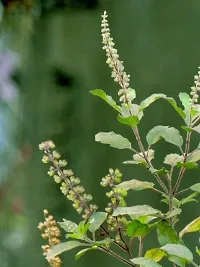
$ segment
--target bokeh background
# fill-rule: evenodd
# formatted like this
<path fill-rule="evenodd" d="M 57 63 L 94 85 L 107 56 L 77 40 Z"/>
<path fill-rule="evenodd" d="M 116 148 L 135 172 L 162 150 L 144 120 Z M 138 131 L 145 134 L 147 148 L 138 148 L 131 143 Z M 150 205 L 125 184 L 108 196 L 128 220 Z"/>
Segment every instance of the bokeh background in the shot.
<path fill-rule="evenodd" d="M 46 0 L 36 1 L 32 0 L 16 1 L 2 0 L 0 12 L 0 169 L 0 267 L 38 267 L 49 266 L 42 255 L 41 245 L 44 243 L 37 228 L 37 223 L 43 219 L 43 209 L 48 209 L 58 221 L 64 218 L 78 221 L 78 217 L 70 204 L 60 192 L 53 180 L 47 174 L 47 169 L 41 162 L 42 153 L 38 149 L 38 144 L 45 140 L 51 139 L 56 143 L 58 151 L 68 160 L 70 166 L 81 179 L 86 188 L 95 198 L 95 202 L 103 209 L 106 203 L 104 195 L 105 191 L 99 184 L 102 177 L 107 174 L 109 167 L 118 168 L 122 171 L 125 179 L 141 179 L 153 181 L 148 172 L 134 165 L 123 165 L 122 162 L 132 158 L 131 152 L 123 152 L 94 142 L 94 135 L 100 131 L 113 131 L 129 138 L 136 148 L 136 143 L 129 128 L 121 125 L 117 122 L 115 113 L 101 100 L 91 95 L 88 91 L 98 88 L 104 90 L 116 99 L 118 87 L 110 77 L 110 70 L 105 63 L 105 57 L 101 42 L 100 24 L 102 11 L 107 10 L 112 34 L 127 72 L 131 74 L 131 86 L 137 90 L 137 103 L 152 93 L 164 93 L 177 99 L 178 92 L 188 92 L 193 84 L 193 77 L 200 63 L 200 1 L 167 0 Z M 180 127 L 182 123 L 170 105 L 161 100 L 148 109 L 140 126 L 141 136 L 145 137 L 149 129 L 158 124 Z M 65 255 L 65 266 L 96 266 L 123 265 L 114 259 L 99 252 L 90 252 L 75 263 L 73 251 Z M 167 207 L 152 192 L 132 193 L 129 199 L 131 204 L 149 204 L 164 211 Z M 185 206 L 181 222 L 176 226 L 180 229 L 197 216 L 198 204 L 189 203 Z M 156 146 L 158 158 L 156 164 L 160 165 L 166 153 L 175 152 L 174 148 L 161 142 Z M 182 188 L 199 181 L 199 170 L 191 170 L 185 177 Z M 185 240 L 193 252 L 198 244 L 198 236 L 191 234 Z M 158 241 L 151 235 L 146 246 L 156 246 Z M 198 143 L 198 135 L 193 140 L 194 148 Z"/>

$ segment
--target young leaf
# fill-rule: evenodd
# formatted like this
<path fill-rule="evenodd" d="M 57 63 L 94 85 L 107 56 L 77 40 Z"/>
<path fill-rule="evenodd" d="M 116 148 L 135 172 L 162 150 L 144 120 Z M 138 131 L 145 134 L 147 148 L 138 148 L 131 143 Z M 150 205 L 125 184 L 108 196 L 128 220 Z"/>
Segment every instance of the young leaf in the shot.
<path fill-rule="evenodd" d="M 133 115 L 128 117 L 124 117 L 120 115 L 119 116 L 118 114 L 117 119 L 121 124 L 123 124 L 127 125 L 131 127 L 135 127 L 140 122 L 137 116 Z"/>
<path fill-rule="evenodd" d="M 182 104 L 186 110 L 190 110 L 191 108 L 191 100 L 190 96 L 186 93 L 180 93 L 179 96 L 179 98 L 182 103 Z"/>
<path fill-rule="evenodd" d="M 157 263 L 153 260 L 151 259 L 146 259 L 145 257 L 142 257 L 138 258 L 130 259 L 132 260 L 130 261 L 137 265 L 141 266 L 150 267 L 162 267 L 161 265 Z"/>
<path fill-rule="evenodd" d="M 190 154 L 188 157 L 186 162 L 196 162 L 200 160 L 200 150 L 199 150 L 195 151 L 195 152 Z"/>
<path fill-rule="evenodd" d="M 173 255 L 168 255 L 168 260 L 174 263 L 176 263 L 174 264 L 180 267 L 186 267 L 186 260 Z"/>
<path fill-rule="evenodd" d="M 158 240 L 161 246 L 171 243 L 173 244 L 177 244 L 181 243 L 181 241 L 178 236 L 175 230 L 171 227 L 167 221 L 160 221 L 157 225 L 157 234 Z"/>
<path fill-rule="evenodd" d="M 66 238 L 69 238 L 81 240 L 85 240 L 85 235 L 81 234 L 82 233 L 78 233 L 74 232 L 76 233 L 70 233 L 66 234 Z"/>
<path fill-rule="evenodd" d="M 144 158 L 143 153 L 138 153 L 140 154 L 134 154 L 133 156 L 133 160 L 138 163 L 146 163 L 146 160 Z M 145 154 L 149 161 L 150 163 L 151 161 L 154 157 L 154 150 L 150 149 L 147 151 L 145 151 Z"/>
<path fill-rule="evenodd" d="M 63 219 L 63 222 L 58 222 L 59 225 L 67 232 L 72 233 L 77 231 L 78 227 L 79 226 L 75 223 L 71 221 Z"/>
<path fill-rule="evenodd" d="M 171 255 L 176 256 L 180 258 L 184 259 L 190 262 L 193 261 L 193 256 L 191 252 L 186 246 L 178 244 L 168 244 L 160 248 L 168 254 Z"/>
<path fill-rule="evenodd" d="M 75 260 L 77 260 L 83 256 L 87 251 L 98 249 L 98 247 L 96 246 L 92 246 L 94 247 L 88 247 L 90 248 L 83 249 L 76 254 L 75 256 Z"/>
<path fill-rule="evenodd" d="M 119 112 L 121 111 L 121 107 L 117 105 L 115 101 L 113 100 L 111 96 L 106 95 L 106 94 L 103 90 L 99 89 L 95 89 L 97 90 L 90 91 L 93 95 L 98 96 L 101 98 L 106 102 L 117 111 Z"/>
<path fill-rule="evenodd" d="M 89 221 L 90 226 L 89 224 L 89 230 L 93 233 L 98 229 L 100 228 L 101 224 L 105 221 L 107 217 L 107 213 L 105 212 L 94 212 L 90 217 L 88 223 Z"/>
<path fill-rule="evenodd" d="M 200 183 L 196 183 L 198 184 L 194 184 L 194 185 L 190 187 L 190 189 L 199 193 L 200 193 Z"/>
<path fill-rule="evenodd" d="M 166 214 L 167 218 L 170 218 L 178 215 L 183 211 L 179 208 L 174 208 L 171 212 L 167 212 Z"/>
<path fill-rule="evenodd" d="M 151 249 L 147 251 L 146 250 L 145 257 L 145 258 L 155 260 L 153 261 L 158 262 L 165 256 L 165 252 L 158 248 L 155 248 Z"/>
<path fill-rule="evenodd" d="M 77 230 L 78 234 L 82 234 L 80 235 L 85 236 L 87 232 L 87 231 L 89 228 L 89 223 L 84 222 L 86 221 L 81 221 L 78 226 L 78 232 Z"/>
<path fill-rule="evenodd" d="M 61 243 L 57 245 L 53 246 L 55 247 L 50 248 L 47 254 L 46 259 L 49 260 L 60 254 L 64 252 L 80 246 L 88 246 L 88 244 L 79 242 L 80 241 L 70 241 L 62 243 Z"/>
<path fill-rule="evenodd" d="M 188 162 L 182 163 L 184 162 L 179 162 L 175 165 L 178 167 L 184 167 L 186 169 L 193 169 L 198 167 L 198 164 L 195 162 Z"/>
<path fill-rule="evenodd" d="M 118 188 L 122 188 L 128 190 L 132 189 L 133 190 L 137 191 L 147 189 L 152 189 L 154 186 L 154 184 L 150 182 L 142 181 L 137 180 L 135 179 L 131 179 L 133 180 L 125 181 L 121 183 L 116 186 Z"/>
<path fill-rule="evenodd" d="M 178 163 L 183 161 L 183 156 L 176 154 L 169 154 L 168 156 L 167 154 L 164 160 L 164 163 L 170 165 L 170 166 L 174 166 Z"/>
<path fill-rule="evenodd" d="M 141 216 L 150 215 L 161 215 L 161 212 L 158 210 L 151 207 L 147 205 L 136 205 L 138 206 L 126 207 L 119 207 L 115 209 L 112 216 L 127 215 L 132 216 L 137 215 Z"/>
<path fill-rule="evenodd" d="M 105 132 L 101 132 L 95 135 L 95 141 L 105 144 L 109 144 L 112 147 L 119 149 L 131 149 L 131 144 L 127 138 L 125 138 L 120 135 L 113 132 L 109 132 L 107 133 Z"/>
<path fill-rule="evenodd" d="M 181 238 L 184 234 L 192 232 L 196 232 L 200 231 L 200 217 L 197 218 L 188 224 L 179 234 L 179 235 Z"/>
<path fill-rule="evenodd" d="M 181 147 L 183 143 L 183 139 L 178 130 L 173 127 L 158 125 L 150 130 L 146 137 L 147 142 L 149 146 L 153 145 L 154 144 L 159 140 L 162 138 L 167 142 L 171 143 L 179 147 Z"/>
<path fill-rule="evenodd" d="M 190 202 L 199 202 L 195 199 L 194 198 L 199 195 L 198 194 L 196 191 L 195 193 L 193 193 L 187 197 L 182 199 L 180 202 L 180 205 L 183 205 Z"/>
<path fill-rule="evenodd" d="M 193 130 L 197 132 L 198 133 L 200 133 L 200 125 L 196 125 L 198 126 L 193 127 Z"/>
<path fill-rule="evenodd" d="M 173 207 L 179 207 L 180 206 L 180 202 L 177 198 L 173 197 L 172 200 Z M 167 194 L 163 194 L 164 197 L 165 198 L 160 201 L 169 205 L 169 196 Z"/>
<path fill-rule="evenodd" d="M 147 224 L 144 224 L 139 221 L 139 220 L 135 220 L 133 221 L 127 225 L 126 231 L 128 236 L 133 237 L 142 237 L 146 235 L 147 235 L 149 228 Z"/>

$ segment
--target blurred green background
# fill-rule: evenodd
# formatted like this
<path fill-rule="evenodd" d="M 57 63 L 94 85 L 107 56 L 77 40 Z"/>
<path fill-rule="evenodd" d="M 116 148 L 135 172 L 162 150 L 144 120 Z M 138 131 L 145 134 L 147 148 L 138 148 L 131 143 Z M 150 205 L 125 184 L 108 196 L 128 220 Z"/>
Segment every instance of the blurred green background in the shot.
<path fill-rule="evenodd" d="M 91 95 L 89 91 L 97 88 L 102 89 L 117 99 L 117 92 L 119 88 L 110 77 L 110 70 L 105 63 L 105 55 L 102 49 L 100 28 L 102 12 L 106 9 L 108 13 L 111 31 L 127 72 L 131 74 L 131 86 L 137 90 L 137 103 L 153 93 L 164 93 L 177 99 L 178 92 L 188 92 L 193 84 L 193 77 L 200 63 L 200 1 L 164 0 L 72 0 L 65 1 L 49 0 L 35 2 L 28 0 L 16 5 L 15 1 L 2 1 L 2 16 L 0 32 L 0 42 L 1 54 L 8 49 L 16 53 L 20 63 L 11 76 L 16 91 L 10 97 L 0 96 L 0 158 L 0 267 L 49 266 L 42 255 L 41 245 L 45 243 L 41 238 L 37 226 L 38 222 L 43 220 L 43 209 L 48 209 L 59 222 L 64 218 L 78 221 L 79 219 L 71 205 L 60 192 L 53 180 L 47 174 L 47 167 L 41 163 L 42 154 L 38 149 L 38 144 L 51 138 L 57 145 L 57 149 L 69 163 L 88 191 L 92 193 L 97 204 L 103 209 L 106 204 L 105 191 L 99 184 L 102 177 L 108 173 L 108 167 L 119 168 L 123 173 L 125 180 L 134 179 L 154 181 L 148 172 L 135 165 L 123 165 L 122 162 L 133 158 L 129 151 L 120 151 L 94 142 L 94 135 L 101 131 L 113 131 L 129 138 L 135 148 L 136 142 L 129 128 L 121 125 L 117 122 L 115 112 L 99 99 Z M 148 109 L 140 126 L 143 139 L 153 126 L 160 124 L 179 127 L 183 124 L 169 104 L 161 100 Z M 76 263 L 74 259 L 75 251 L 65 254 L 65 266 L 96 266 L 123 265 L 114 259 L 99 252 L 92 252 L 87 254 Z M 159 202 L 159 196 L 150 192 L 131 194 L 129 200 L 131 204 L 148 204 L 165 211 L 167 207 Z M 197 210 L 198 204 L 190 203 L 185 206 L 181 221 L 177 226 L 179 230 L 198 215 Z M 167 153 L 176 152 L 173 147 L 160 143 L 156 146 L 158 167 Z M 182 188 L 193 184 L 199 180 L 199 170 L 191 170 L 185 177 Z M 193 252 L 198 244 L 198 236 L 191 234 L 185 240 Z M 146 246 L 157 247 L 156 239 L 151 234 Z M 198 143 L 198 136 L 193 139 L 194 148 Z M 0 66 L 4 63 L 0 59 Z"/>

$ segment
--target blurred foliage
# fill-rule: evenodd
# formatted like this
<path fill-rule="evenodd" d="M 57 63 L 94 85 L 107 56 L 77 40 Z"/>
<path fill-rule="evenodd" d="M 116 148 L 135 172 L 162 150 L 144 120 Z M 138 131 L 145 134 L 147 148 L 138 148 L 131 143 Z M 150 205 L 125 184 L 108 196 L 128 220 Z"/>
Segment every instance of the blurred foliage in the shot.
<path fill-rule="evenodd" d="M 18 52 L 21 58 L 21 67 L 15 78 L 19 83 L 19 99 L 17 111 L 14 104 L 0 103 L 0 110 L 11 136 L 9 152 L 16 146 L 15 158 L 10 159 L 7 155 L 1 155 L 1 166 L 9 166 L 9 172 L 6 176 L 1 174 L 0 180 L 8 181 L 0 186 L 0 261 L 2 267 L 19 266 L 47 266 L 41 251 L 42 240 L 36 224 L 42 219 L 42 209 L 47 208 L 56 219 L 69 218 L 76 220 L 73 210 L 56 187 L 53 181 L 48 177 L 41 161 L 41 155 L 38 149 L 38 144 L 47 139 L 53 139 L 59 150 L 82 180 L 87 190 L 92 192 L 99 207 L 104 207 L 103 192 L 98 191 L 100 180 L 107 172 L 109 167 L 118 168 L 122 171 L 126 180 L 139 178 L 150 181 L 147 171 L 134 167 L 121 164 L 132 156 L 126 152 L 119 152 L 114 149 L 95 143 L 94 136 L 97 132 L 113 130 L 129 138 L 134 146 L 136 143 L 127 127 L 121 127 L 115 119 L 115 113 L 110 111 L 109 107 L 97 98 L 92 97 L 89 91 L 96 88 L 103 89 L 110 95 L 117 95 L 116 86 L 110 77 L 110 73 L 105 63 L 105 57 L 101 48 L 100 17 L 104 10 L 108 12 L 112 33 L 118 46 L 120 55 L 126 66 L 127 72 L 131 74 L 131 86 L 137 90 L 138 102 L 152 93 L 161 92 L 173 97 L 180 91 L 189 91 L 193 81 L 193 77 L 200 62 L 199 46 L 200 40 L 199 30 L 200 20 L 199 14 L 200 2 L 194 1 L 171 0 L 167 1 L 146 0 L 134 1 L 98 0 L 92 7 L 83 1 L 42 1 L 36 3 L 28 10 L 22 6 L 16 10 L 14 5 L 11 13 L 5 13 L 0 31 L 1 47 L 8 48 Z M 151 127 L 158 124 L 174 126 L 181 123 L 170 106 L 161 100 L 150 108 L 141 126 L 143 138 Z M 94 251 L 75 263 L 73 253 L 68 254 L 65 262 L 65 266 L 87 266 L 117 264 L 114 259 Z M 164 210 L 164 204 L 158 204 L 158 199 L 150 194 L 138 192 L 128 200 L 135 204 L 144 204 L 148 198 L 148 204 Z M 185 210 L 180 229 L 197 216 L 197 209 L 191 209 L 189 203 Z M 185 178 L 184 185 L 188 186 L 198 181 L 199 169 L 190 172 Z M 162 160 L 170 150 L 170 145 L 158 144 L 158 152 Z M 190 247 L 195 249 L 199 241 L 190 237 L 187 241 Z M 17 123 L 17 134 L 13 128 Z M 151 237 L 149 244 L 156 241 Z M 194 148 L 198 140 L 194 139 Z"/>

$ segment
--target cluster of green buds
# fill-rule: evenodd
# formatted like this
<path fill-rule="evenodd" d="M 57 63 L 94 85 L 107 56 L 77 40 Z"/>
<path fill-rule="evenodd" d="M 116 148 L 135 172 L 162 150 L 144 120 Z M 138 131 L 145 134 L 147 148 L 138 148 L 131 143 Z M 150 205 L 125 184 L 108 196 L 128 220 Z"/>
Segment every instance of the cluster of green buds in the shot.
<path fill-rule="evenodd" d="M 56 183 L 60 184 L 60 190 L 69 200 L 73 202 L 73 206 L 79 214 L 82 214 L 82 216 L 86 221 L 90 217 L 93 212 L 97 210 L 97 206 L 93 204 L 88 204 L 92 199 L 92 195 L 85 193 L 85 189 L 80 183 L 80 179 L 76 177 L 71 169 L 66 169 L 67 164 L 67 160 L 62 160 L 60 155 L 55 149 L 54 151 L 55 145 L 52 141 L 47 141 L 39 144 L 39 149 L 43 151 L 45 154 L 42 159 L 42 162 L 47 163 L 51 163 L 52 165 L 49 169 L 48 174 L 53 177 Z"/>
<path fill-rule="evenodd" d="M 113 46 L 116 46 L 111 37 L 109 26 L 107 18 L 108 16 L 106 12 L 106 10 L 102 16 L 101 30 L 103 41 L 102 40 L 103 46 L 103 50 L 105 50 L 107 59 L 106 62 L 112 70 L 111 75 L 115 82 L 119 84 L 121 88 L 118 93 L 120 97 L 120 102 L 128 104 L 131 104 L 132 98 L 131 94 L 129 89 L 130 75 L 125 72 L 124 69 L 123 61 L 120 61 L 117 49 Z"/>
<path fill-rule="evenodd" d="M 117 187 L 117 184 L 121 183 L 122 178 L 122 174 L 118 169 L 114 170 L 113 169 L 109 169 L 109 174 L 102 178 L 102 180 L 100 184 L 104 187 L 111 187 L 110 191 L 106 193 L 106 195 L 110 200 L 110 201 L 105 209 L 105 210 L 108 214 L 107 220 L 108 226 L 108 230 L 111 231 L 117 231 L 121 228 L 123 230 L 128 223 L 127 218 L 123 216 L 121 217 L 113 217 L 111 214 L 115 208 L 120 207 L 125 207 L 126 205 L 125 197 L 127 196 L 127 190 L 123 189 L 124 188 Z"/>
<path fill-rule="evenodd" d="M 197 76 L 196 74 L 194 77 L 194 84 L 195 84 L 192 88 L 191 86 L 191 90 L 190 94 L 192 98 L 192 104 L 197 103 L 198 101 L 198 96 L 199 98 L 198 93 L 200 90 L 200 71 L 199 69 Z M 200 67 L 198 68 L 200 69 Z"/>

